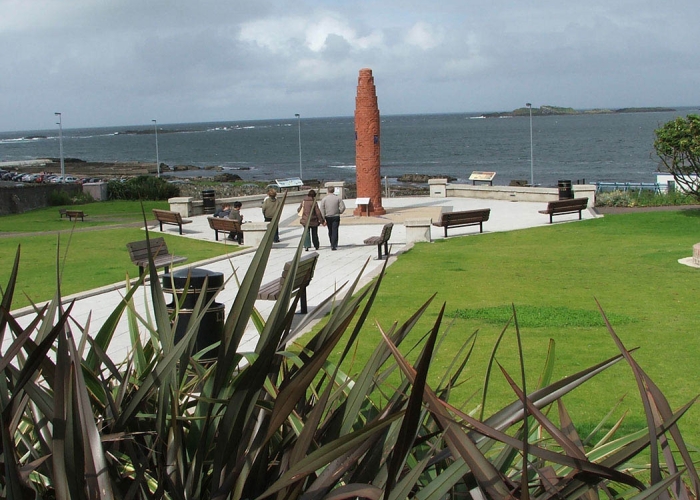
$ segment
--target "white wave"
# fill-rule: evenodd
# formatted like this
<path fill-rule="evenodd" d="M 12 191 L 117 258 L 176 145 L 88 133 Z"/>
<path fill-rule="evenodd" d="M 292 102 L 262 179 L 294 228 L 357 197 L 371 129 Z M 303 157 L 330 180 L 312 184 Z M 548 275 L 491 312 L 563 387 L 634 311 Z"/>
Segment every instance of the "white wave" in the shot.
<path fill-rule="evenodd" d="M 328 165 L 328 168 L 347 169 L 356 169 L 356 165 Z"/>

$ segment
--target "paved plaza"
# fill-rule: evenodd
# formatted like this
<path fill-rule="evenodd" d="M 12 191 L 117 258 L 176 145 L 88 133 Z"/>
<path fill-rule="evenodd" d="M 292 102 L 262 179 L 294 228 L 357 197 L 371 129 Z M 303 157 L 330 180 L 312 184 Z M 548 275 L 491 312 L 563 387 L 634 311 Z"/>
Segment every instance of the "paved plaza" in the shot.
<path fill-rule="evenodd" d="M 391 250 L 390 265 L 406 247 L 406 230 L 402 222 L 412 219 L 428 218 L 437 219 L 441 211 L 455 211 L 491 208 L 490 219 L 484 223 L 484 234 L 549 225 L 549 216 L 537 212 L 546 208 L 546 202 L 517 202 L 481 199 L 409 197 L 383 199 L 383 205 L 388 214 L 380 217 L 353 217 L 354 200 L 345 200 L 347 209 L 341 218 L 339 246 L 337 251 L 331 251 L 326 227 L 319 227 L 320 250 L 315 275 L 308 289 L 308 304 L 310 313 L 341 286 L 356 279 L 361 271 L 360 284 L 365 284 L 379 272 L 384 262 L 377 259 L 377 247 L 362 244 L 366 238 L 379 235 L 384 223 L 393 222 L 394 226 L 390 242 Z M 84 325 L 90 315 L 90 332 L 95 333 L 121 301 L 125 291 L 123 284 L 116 284 L 65 298 L 77 300 L 70 316 L 79 324 Z M 284 264 L 293 258 L 303 231 L 296 213 L 297 204 L 284 205 L 280 226 L 280 242 L 273 245 L 263 283 L 276 279 L 281 275 Z M 226 287 L 217 295 L 216 302 L 224 304 L 227 313 L 238 291 L 234 272 L 241 278 L 250 266 L 255 249 L 251 248 L 201 262 L 188 262 L 184 268 L 188 266 L 223 273 Z M 183 237 L 215 242 L 214 231 L 209 227 L 206 215 L 189 217 L 193 222 L 183 226 Z M 113 360 L 125 359 L 130 349 L 128 328 L 125 315 L 119 325 L 108 353 Z M 146 284 L 135 296 L 136 309 L 143 315 L 150 306 L 150 285 Z M 479 237 L 479 226 L 449 228 L 449 237 Z M 243 350 L 252 350 L 257 340 L 257 333 L 253 325 L 249 323 L 242 346 Z M 264 222 L 260 208 L 243 208 L 242 213 L 245 222 Z M 14 311 L 23 326 L 27 325 L 34 316 L 27 309 Z M 255 306 L 265 318 L 275 302 L 259 300 Z M 555 224 L 578 221 L 577 213 L 555 217 Z M 444 238 L 443 228 L 430 226 L 432 241 Z M 237 244 L 228 240 L 220 234 L 219 243 L 239 250 Z M 178 236 L 178 226 L 164 226 L 164 232 Z M 589 210 L 583 210 L 583 219 L 595 218 L 596 214 Z M 160 232 L 157 224 L 150 226 L 153 236 L 158 236 Z M 298 322 L 304 318 L 298 313 Z"/>

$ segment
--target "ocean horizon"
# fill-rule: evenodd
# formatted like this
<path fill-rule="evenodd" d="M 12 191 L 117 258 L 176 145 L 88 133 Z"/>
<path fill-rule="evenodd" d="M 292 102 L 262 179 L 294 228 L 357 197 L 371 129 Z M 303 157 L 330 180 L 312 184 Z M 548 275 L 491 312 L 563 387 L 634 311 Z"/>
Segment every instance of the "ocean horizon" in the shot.
<path fill-rule="evenodd" d="M 354 117 L 343 117 L 261 120 L 172 124 L 158 124 L 158 154 L 160 162 L 171 166 L 216 167 L 236 173 L 245 180 L 267 180 L 292 177 L 325 181 L 340 180 L 355 182 Z M 514 179 L 529 180 L 531 175 L 530 117 L 480 118 L 481 113 L 453 113 L 449 114 L 395 115 L 381 116 L 381 176 L 396 178 L 406 174 L 447 175 L 465 183 L 473 171 L 495 172 L 494 185 L 506 185 Z M 536 116 L 532 120 L 532 172 L 535 184 L 555 186 L 559 180 L 617 182 L 654 182 L 659 163 L 653 148 L 654 130 L 676 117 L 696 112 L 698 108 L 678 108 L 673 111 Z M 151 125 L 63 129 L 63 157 L 95 162 L 156 162 L 155 126 Z M 26 161 L 34 158 L 59 158 L 59 133 L 58 128 L 0 133 L 0 161 Z M 191 170 L 175 174 L 179 176 L 216 175 L 213 170 Z"/>

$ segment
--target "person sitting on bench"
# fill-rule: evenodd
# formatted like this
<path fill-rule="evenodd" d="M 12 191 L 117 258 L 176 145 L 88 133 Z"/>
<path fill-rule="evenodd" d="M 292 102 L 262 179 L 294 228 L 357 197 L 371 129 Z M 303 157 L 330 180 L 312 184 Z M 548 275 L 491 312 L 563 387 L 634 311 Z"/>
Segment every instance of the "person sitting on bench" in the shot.
<path fill-rule="evenodd" d="M 236 221 L 242 224 L 243 220 L 242 214 L 240 212 L 240 208 L 242 207 L 242 203 L 238 201 L 233 203 L 233 208 L 229 214 L 228 218 Z M 243 232 L 231 231 L 228 236 L 228 240 L 235 240 L 239 245 L 243 245 Z"/>
<path fill-rule="evenodd" d="M 228 218 L 230 214 L 231 210 L 231 208 L 230 204 L 226 203 L 224 203 L 221 208 L 217 209 L 213 215 L 215 217 L 224 218 Z"/>

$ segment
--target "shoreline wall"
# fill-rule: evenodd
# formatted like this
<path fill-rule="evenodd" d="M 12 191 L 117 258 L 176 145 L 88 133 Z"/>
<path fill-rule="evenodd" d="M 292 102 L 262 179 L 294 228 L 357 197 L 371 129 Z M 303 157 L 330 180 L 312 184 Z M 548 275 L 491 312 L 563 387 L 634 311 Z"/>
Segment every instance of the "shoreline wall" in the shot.
<path fill-rule="evenodd" d="M 18 214 L 40 208 L 48 207 L 51 193 L 57 191 L 62 191 L 66 192 L 71 196 L 75 196 L 81 192 L 82 186 L 75 184 L 66 184 L 62 185 L 54 184 L 28 184 L 16 185 L 16 183 L 5 183 L 10 185 L 4 185 L 0 181 L 0 215 Z"/>

